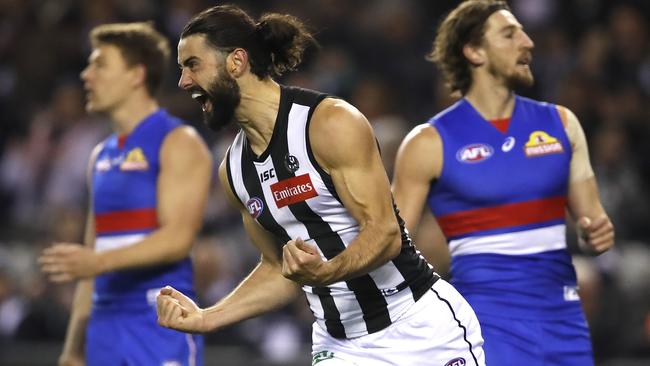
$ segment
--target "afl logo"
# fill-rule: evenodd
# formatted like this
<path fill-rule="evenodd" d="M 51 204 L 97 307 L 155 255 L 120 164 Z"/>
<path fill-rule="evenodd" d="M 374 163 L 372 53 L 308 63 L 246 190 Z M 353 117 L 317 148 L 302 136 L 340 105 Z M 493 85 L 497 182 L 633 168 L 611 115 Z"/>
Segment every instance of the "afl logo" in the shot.
<path fill-rule="evenodd" d="M 264 206 L 263 202 L 260 198 L 256 197 L 253 197 L 247 201 L 246 206 L 251 216 L 255 219 L 257 219 L 261 214 L 263 210 Z"/>
<path fill-rule="evenodd" d="M 294 156 L 287 153 L 285 157 L 285 159 L 284 163 L 286 168 L 289 172 L 294 173 L 299 169 L 299 163 L 298 159 Z"/>
<path fill-rule="evenodd" d="M 465 366 L 466 364 L 466 362 L 464 358 L 458 357 L 460 358 L 455 358 L 447 362 L 444 366 Z"/>
<path fill-rule="evenodd" d="M 462 147 L 464 148 L 459 149 L 456 155 L 457 160 L 464 163 L 477 163 L 485 160 L 492 156 L 494 151 L 490 145 L 484 144 L 472 144 Z"/>

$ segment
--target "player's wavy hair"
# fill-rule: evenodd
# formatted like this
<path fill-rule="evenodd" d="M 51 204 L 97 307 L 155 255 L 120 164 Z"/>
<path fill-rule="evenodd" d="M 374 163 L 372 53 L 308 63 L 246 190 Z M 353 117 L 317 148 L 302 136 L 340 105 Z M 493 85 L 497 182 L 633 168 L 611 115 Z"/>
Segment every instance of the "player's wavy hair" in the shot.
<path fill-rule="evenodd" d="M 295 70 L 302 61 L 306 48 L 312 45 L 317 46 L 317 42 L 304 24 L 296 18 L 286 14 L 268 13 L 264 14 L 256 21 L 239 7 L 232 5 L 221 5 L 209 8 L 192 18 L 184 28 L 181 34 L 181 39 L 196 34 L 204 34 L 208 42 L 217 50 L 230 51 L 236 48 L 242 48 L 247 51 L 252 73 L 262 79 L 268 76 L 274 77 L 279 76 L 286 72 Z"/>
<path fill-rule="evenodd" d="M 100 25 L 92 29 L 90 33 L 90 40 L 93 47 L 97 47 L 103 44 L 108 44 L 116 46 L 120 51 L 124 59 L 128 66 L 143 65 L 146 71 L 145 84 L 150 95 L 154 95 L 160 86 L 169 65 L 170 57 L 170 48 L 168 40 L 154 28 L 152 22 L 135 22 L 133 23 L 117 23 Z"/>
<path fill-rule="evenodd" d="M 461 95 L 466 94 L 472 82 L 470 65 L 463 52 L 464 45 L 478 45 L 482 42 L 485 30 L 485 24 L 488 17 L 495 12 L 501 10 L 510 10 L 508 4 L 501 0 L 468 0 L 450 12 L 440 25 L 431 50 L 426 59 L 437 65 L 452 92 L 460 91 Z"/>

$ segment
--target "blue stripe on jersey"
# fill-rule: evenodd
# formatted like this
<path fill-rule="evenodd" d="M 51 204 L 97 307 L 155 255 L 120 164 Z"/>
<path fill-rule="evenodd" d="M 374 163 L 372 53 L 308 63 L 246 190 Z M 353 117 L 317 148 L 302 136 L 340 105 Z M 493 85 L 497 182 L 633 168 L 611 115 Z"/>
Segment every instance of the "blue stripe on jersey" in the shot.
<path fill-rule="evenodd" d="M 478 254 L 455 256 L 451 260 L 452 283 L 473 307 L 479 317 L 483 314 L 510 318 L 531 319 L 561 319 L 580 315 L 582 310 L 580 303 L 575 297 L 576 283 L 576 276 L 569 253 L 565 250 L 557 250 L 534 254 L 524 255 Z"/>

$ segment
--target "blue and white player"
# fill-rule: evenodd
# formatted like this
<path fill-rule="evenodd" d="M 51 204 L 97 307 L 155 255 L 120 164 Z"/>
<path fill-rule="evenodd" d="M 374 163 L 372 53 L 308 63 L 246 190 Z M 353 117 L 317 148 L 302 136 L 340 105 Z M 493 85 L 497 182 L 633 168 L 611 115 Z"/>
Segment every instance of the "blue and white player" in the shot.
<path fill-rule="evenodd" d="M 158 326 L 156 319 L 155 298 L 162 286 L 172 283 L 193 296 L 193 277 L 189 251 L 202 222 L 203 207 L 206 201 L 212 172 L 212 160 L 204 142 L 195 131 L 161 109 L 154 95 L 165 72 L 170 53 L 168 41 L 148 23 L 101 25 L 93 29 L 90 35 L 93 48 L 88 65 L 81 74 L 87 94 L 87 112 L 106 114 L 111 120 L 114 133 L 96 147 L 89 161 L 90 204 L 84 245 L 71 243 L 57 243 L 45 251 L 39 260 L 43 269 L 55 283 L 79 280 L 63 352 L 58 360 L 60 365 L 202 365 L 202 339 L 198 336 L 181 333 Z"/>
<path fill-rule="evenodd" d="M 504 1 L 472 0 L 463 3 L 450 13 L 440 26 L 430 57 L 439 67 L 454 92 L 460 92 L 462 99 L 412 131 L 405 139 L 398 154 L 393 187 L 396 201 L 410 230 L 417 228 L 425 202 L 432 211 L 449 243 L 452 283 L 473 307 L 481 323 L 487 365 L 593 365 L 590 337 L 577 292 L 575 273 L 565 241 L 565 208 L 569 211 L 579 230 L 582 250 L 591 254 L 601 254 L 614 244 L 614 229 L 600 202 L 596 182 L 589 161 L 585 137 L 577 118 L 566 108 L 521 97 L 514 93 L 513 87 L 533 85 L 533 77 L 529 67 L 534 45 Z"/>

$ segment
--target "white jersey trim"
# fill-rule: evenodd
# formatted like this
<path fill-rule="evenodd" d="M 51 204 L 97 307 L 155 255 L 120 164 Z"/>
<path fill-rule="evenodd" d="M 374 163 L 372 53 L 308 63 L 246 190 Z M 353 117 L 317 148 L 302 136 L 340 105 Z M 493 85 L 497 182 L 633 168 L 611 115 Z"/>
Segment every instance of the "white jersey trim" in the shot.
<path fill-rule="evenodd" d="M 138 233 L 140 234 L 122 235 L 99 237 L 96 238 L 95 247 L 95 251 L 99 252 L 116 249 L 124 247 L 130 246 L 142 240 L 148 234 L 142 233 Z"/>
<path fill-rule="evenodd" d="M 565 223 L 542 228 L 492 235 L 466 237 L 459 239 L 450 241 L 449 246 L 451 256 L 488 253 L 494 254 L 515 255 L 535 254 L 548 251 L 566 249 L 565 230 Z"/>

